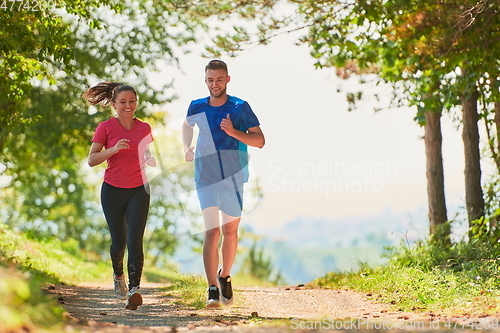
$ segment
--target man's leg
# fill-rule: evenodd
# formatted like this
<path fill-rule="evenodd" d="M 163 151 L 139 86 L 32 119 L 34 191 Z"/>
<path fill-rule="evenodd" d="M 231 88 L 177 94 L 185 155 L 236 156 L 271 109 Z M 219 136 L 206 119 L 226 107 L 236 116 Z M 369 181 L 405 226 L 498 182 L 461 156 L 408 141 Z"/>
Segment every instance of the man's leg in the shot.
<path fill-rule="evenodd" d="M 230 272 L 235 259 L 238 243 L 238 230 L 241 218 L 242 211 L 243 185 L 237 186 L 233 177 L 233 184 L 229 185 L 229 187 L 225 189 L 221 198 L 220 208 L 222 212 L 222 233 L 223 237 L 222 248 L 222 269 L 220 273 L 221 278 L 230 276 Z"/>
<path fill-rule="evenodd" d="M 213 206 L 203 209 L 203 216 L 205 224 L 205 237 L 203 247 L 203 258 L 206 275 L 209 287 L 208 292 L 208 299 L 206 305 L 207 308 L 216 308 L 220 307 L 220 292 L 218 288 L 217 273 L 219 262 L 218 243 L 219 245 L 220 233 L 218 207 Z"/>
<path fill-rule="evenodd" d="M 222 218 L 223 222 L 222 229 L 223 238 L 222 247 L 222 268 L 220 276 L 225 277 L 229 276 L 232 266 L 234 262 L 238 245 L 238 233 L 239 225 L 241 218 L 237 217 L 230 216 L 222 212 Z"/>
<path fill-rule="evenodd" d="M 219 263 L 219 251 L 218 246 L 220 238 L 220 233 L 219 218 L 218 207 L 208 207 L 203 210 L 203 216 L 205 224 L 205 238 L 203 246 L 203 258 L 206 275 L 209 287 L 213 285 L 217 286 L 217 271 Z"/>
<path fill-rule="evenodd" d="M 222 250 L 222 268 L 218 275 L 218 280 L 220 288 L 220 299 L 223 304 L 230 305 L 234 302 L 230 273 L 235 257 L 238 244 L 238 230 L 240 219 L 239 217 L 234 217 L 223 213 L 223 220 L 222 231 L 223 235 Z"/>

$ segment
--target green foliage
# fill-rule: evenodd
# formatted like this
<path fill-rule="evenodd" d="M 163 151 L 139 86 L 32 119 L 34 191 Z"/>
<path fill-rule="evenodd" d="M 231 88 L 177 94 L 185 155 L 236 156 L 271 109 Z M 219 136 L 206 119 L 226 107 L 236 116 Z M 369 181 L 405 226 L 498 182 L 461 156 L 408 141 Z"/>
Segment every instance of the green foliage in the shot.
<path fill-rule="evenodd" d="M 249 250 L 247 259 L 248 260 L 244 263 L 248 265 L 248 273 L 257 278 L 264 280 L 269 279 L 270 275 L 271 275 L 273 270 L 271 260 L 264 257 L 264 250 L 257 247 L 257 242 L 254 242 Z"/>
<path fill-rule="evenodd" d="M 64 242 L 55 239 L 38 242 L 32 240 L 24 234 L 14 232 L 4 224 L 0 224 L 0 296 L 2 300 L 0 307 L 0 331 L 15 331 L 21 328 L 28 330 L 44 328 L 54 330 L 61 329 L 64 322 L 63 309 L 51 298 L 42 291 L 50 283 L 75 283 L 85 281 L 102 280 L 104 275 L 109 281 L 109 264 L 104 267 L 102 263 L 91 263 L 87 261 L 93 256 L 80 250 L 76 241 L 72 240 Z"/>
<path fill-rule="evenodd" d="M 24 328 L 31 331 L 35 327 L 55 328 L 59 326 L 64 322 L 63 315 L 63 309 L 57 306 L 53 299 L 50 298 L 42 292 L 42 284 L 40 280 L 33 279 L 31 275 L 27 274 L 23 274 L 12 268 L 5 267 L 6 263 L 5 259 L 0 254 L 0 296 L 2 300 L 0 307 L 0 315 L 2 319 L 0 322 L 0 331 L 5 332 L 15 331 L 20 328 Z"/>
<path fill-rule="evenodd" d="M 311 55 L 315 59 L 317 68 L 335 67 L 338 75 L 344 79 L 357 74 L 361 82 L 383 82 L 391 84 L 394 92 L 390 106 L 413 106 L 417 111 L 414 119 L 422 127 L 425 123 L 425 112 L 451 110 L 462 103 L 461 98 L 472 96 L 479 92 L 489 107 L 499 100 L 498 82 L 500 49 L 495 42 L 500 24 L 500 18 L 497 14 L 498 1 L 483 0 L 447 1 L 386 1 L 380 0 L 364 1 L 288 0 L 289 10 L 278 10 L 280 4 L 274 4 L 274 8 L 280 15 L 269 20 L 272 15 L 267 11 L 257 11 L 250 17 L 243 17 L 252 21 L 262 21 L 256 34 L 251 24 L 246 29 L 240 28 L 235 32 L 216 36 L 213 41 L 218 47 L 207 49 L 218 54 L 225 53 L 232 55 L 253 44 L 263 44 L 279 34 L 303 29 L 304 33 L 297 42 L 309 46 Z M 350 111 L 363 96 L 356 93 L 346 93 Z M 483 206 L 478 193 L 471 193 L 468 186 L 469 196 L 476 196 L 478 206 Z M 471 231 L 486 235 L 485 231 L 476 225 Z M 480 174 L 480 168 L 476 166 L 473 173 Z M 477 161 L 476 156 L 470 156 L 471 160 Z M 492 157 L 498 157 L 498 151 Z M 482 207 L 478 207 L 480 216 Z M 500 165 L 499 158 L 495 162 Z M 468 200 L 468 204 L 475 199 Z"/>
<path fill-rule="evenodd" d="M 51 61 L 55 61 L 68 64 L 72 58 L 72 48 L 74 40 L 70 24 L 60 15 L 56 13 L 55 8 L 51 8 L 45 4 L 41 4 L 34 10 L 19 9 L 1 10 L 0 31 L 0 73 L 2 73 L 0 83 L 0 93 L 5 97 L 0 104 L 0 129 L 0 148 L 2 148 L 6 136 L 9 132 L 10 127 L 20 121 L 30 119 L 22 115 L 29 93 L 33 86 L 33 78 L 39 79 L 46 78 L 51 82 L 55 79 L 54 72 L 50 71 L 49 65 Z M 97 1 L 76 2 L 72 1 L 57 2 L 57 7 L 65 7 L 68 13 L 76 15 L 83 21 L 89 20 L 95 6 L 108 5 L 110 0 Z"/>
<path fill-rule="evenodd" d="M 265 283 L 270 283 L 273 285 L 280 285 L 285 283 L 284 279 L 282 276 L 280 271 L 275 269 L 271 259 L 266 257 L 265 253 L 263 248 L 259 248 L 258 244 L 255 239 L 252 244 L 248 250 L 248 252 L 244 259 L 242 266 L 238 274 L 241 276 L 247 276 L 256 280 L 261 281 Z"/>
<path fill-rule="evenodd" d="M 445 249 L 451 247 L 451 227 L 452 221 L 447 221 L 435 226 L 433 233 L 429 237 L 429 243 L 433 245 L 433 247 L 441 249 Z"/>
<path fill-rule="evenodd" d="M 155 140 L 150 146 L 150 150 L 157 161 L 157 167 L 149 169 L 148 177 L 152 195 L 147 227 L 144 244 L 147 255 L 154 266 L 159 267 L 169 264 L 169 256 L 173 254 L 179 242 L 177 234 L 182 219 L 194 220 L 202 214 L 197 206 L 195 211 L 183 202 L 181 194 L 189 193 L 194 191 L 194 170 L 192 164 L 184 162 L 183 149 L 181 139 L 181 133 L 169 127 L 159 127 L 153 133 Z M 154 124 L 154 120 L 150 118 L 149 122 Z"/>
<path fill-rule="evenodd" d="M 49 331 L 54 332 L 65 331 L 63 326 L 65 322 L 64 309 L 45 291 L 50 283 L 63 284 L 74 284 L 84 282 L 103 282 L 110 283 L 111 275 L 111 262 L 102 262 L 99 255 L 81 250 L 76 240 L 61 241 L 55 238 L 35 241 L 23 233 L 14 232 L 4 224 L 0 224 L 0 296 L 2 300 L 0 304 L 0 332 L 34 331 L 39 332 Z M 146 265 L 144 275 L 148 281 L 165 283 L 176 278 L 165 274 L 165 269 L 159 270 Z"/>
<path fill-rule="evenodd" d="M 213 15 L 226 16 L 239 9 L 230 2 L 196 1 L 158 1 L 130 0 L 123 2 L 111 0 L 82 1 L 58 1 L 55 8 L 44 7 L 42 11 L 1 11 L 0 32 L 0 64 L 0 94 L 8 98 L 0 103 L 0 167 L 9 184 L 0 192 L 1 220 L 20 230 L 24 230 L 41 239 L 55 236 L 61 239 L 77 239 L 82 247 L 104 253 L 108 251 L 109 237 L 96 194 L 100 183 L 95 177 L 103 168 L 89 172 L 85 162 L 93 133 L 98 123 L 111 117 L 110 110 L 86 105 L 80 96 L 90 86 L 100 81 L 117 81 L 134 85 L 139 95 L 138 117 L 148 121 L 154 127 L 161 127 L 166 113 L 152 113 L 151 106 L 167 103 L 175 97 L 172 88 L 171 78 L 166 78 L 164 87 L 153 87 L 148 80 L 147 74 L 162 65 L 179 67 L 178 55 L 188 51 L 189 44 L 194 43 L 198 33 L 206 27 L 205 19 Z M 150 220 L 145 239 L 146 249 L 154 265 L 164 265 L 178 242 L 174 234 L 181 215 L 187 213 L 177 195 L 152 197 Z M 176 155 L 182 151 L 178 146 L 179 136 L 161 144 L 167 156 L 161 156 L 166 160 L 180 160 Z M 168 174 L 169 182 L 189 192 L 183 179 L 190 175 L 188 170 L 176 170 L 178 174 Z"/>
<path fill-rule="evenodd" d="M 392 304 L 397 308 L 405 311 L 426 310 L 438 311 L 448 314 L 477 313 L 491 313 L 499 310 L 496 300 L 500 295 L 498 291 L 500 287 L 497 277 L 500 266 L 500 245 L 492 246 L 483 242 L 473 241 L 456 243 L 447 249 L 430 242 L 421 242 L 411 248 L 406 245 L 389 248 L 386 255 L 390 260 L 388 265 L 375 268 L 366 267 L 358 272 L 346 273 L 330 273 L 314 281 L 315 285 L 328 288 L 348 287 L 357 290 L 372 293 L 375 300 L 382 301 Z"/>
<path fill-rule="evenodd" d="M 289 0 L 286 7 L 283 3 L 272 3 L 274 11 L 268 10 L 254 11 L 252 16 L 240 16 L 252 22 L 260 22 L 258 32 L 250 25 L 236 29 L 234 33 L 218 34 L 213 41 L 216 46 L 206 49 L 216 55 L 224 53 L 233 55 L 253 44 L 263 44 L 280 34 L 303 29 L 305 34 L 298 38 L 298 43 L 308 45 L 317 68 L 329 67 L 346 68 L 353 74 L 359 75 L 361 81 L 371 81 L 369 74 L 378 74 L 376 79 L 392 84 L 395 91 L 393 104 L 416 106 L 418 110 L 416 120 L 421 120 L 424 110 L 435 110 L 450 109 L 460 103 L 459 96 L 464 93 L 470 93 L 476 84 L 498 98 L 498 92 L 491 86 L 492 82 L 484 78 L 497 76 L 499 48 L 494 44 L 500 20 L 496 12 L 497 2 L 468 0 L 459 3 L 451 1 L 438 2 L 432 1 L 355 1 L 351 2 L 318 0 L 313 1 Z M 465 69 L 470 74 L 461 78 L 457 68 Z"/>
<path fill-rule="evenodd" d="M 488 230 L 487 237 L 489 241 L 493 243 L 497 243 L 500 239 L 500 200 L 499 196 L 500 192 L 500 181 L 497 174 L 487 181 L 484 189 L 485 197 L 485 214 L 486 218 L 484 221 Z"/>
<path fill-rule="evenodd" d="M 39 241 L 32 240 L 22 233 L 17 233 L 13 231 L 5 224 L 0 224 L 0 255 L 3 260 L 15 265 L 19 270 L 27 272 L 35 278 L 39 279 L 45 282 L 60 283 L 75 283 L 92 280 L 106 279 L 110 275 L 104 269 L 103 263 L 99 263 L 89 262 L 97 257 L 91 253 L 79 249 L 79 244 L 74 240 L 68 240 L 64 242 L 53 238 L 49 238 Z"/>
<path fill-rule="evenodd" d="M 38 232 L 42 236 L 57 234 L 63 239 L 86 234 L 85 217 L 89 208 L 86 203 L 93 197 L 87 190 L 86 181 L 82 172 L 83 158 L 86 154 L 92 126 L 96 126 L 96 118 L 91 116 L 86 112 L 80 112 L 75 104 L 67 102 L 72 99 L 78 102 L 78 91 L 73 87 L 62 87 L 56 92 L 35 88 L 29 93 L 31 101 L 38 101 L 28 107 L 25 116 L 36 120 L 28 124 L 23 123 L 13 127 L 8 137 L 2 160 L 8 167 L 5 174 L 12 177 L 10 188 L 16 195 L 3 197 L 10 215 L 19 217 L 9 219 L 10 223 Z M 26 221 L 33 221 L 34 225 L 26 226 Z M 84 108 L 83 102 L 76 103 L 80 108 Z"/>
<path fill-rule="evenodd" d="M 40 237 L 57 236 L 63 239 L 76 238 L 85 246 L 105 250 L 107 238 L 106 226 L 97 202 L 95 187 L 97 182 L 87 176 L 84 165 L 93 133 L 98 123 L 110 117 L 110 111 L 87 106 L 80 97 L 88 87 L 100 81 L 118 81 L 133 85 L 138 92 L 141 103 L 138 112 L 138 117 L 150 117 L 156 122 L 162 122 L 161 118 L 152 115 L 147 106 L 166 103 L 174 97 L 167 79 L 163 87 L 157 88 L 150 85 L 146 75 L 148 71 L 154 71 L 159 64 L 178 65 L 173 49 L 177 47 L 186 52 L 185 46 L 194 40 L 195 28 L 202 25 L 201 21 L 187 12 L 182 3 L 175 1 L 126 1 L 96 0 L 87 2 L 57 1 L 57 9 L 44 7 L 41 11 L 1 11 L 0 28 L 0 54 L 0 74 L 0 92 L 5 98 L 0 103 L 0 147 L 2 151 L 0 162 L 4 176 L 11 181 L 0 196 L 0 204 L 5 212 L 5 221 Z"/>
<path fill-rule="evenodd" d="M 330 288 L 347 287 L 359 291 L 370 293 L 372 298 L 377 301 L 392 304 L 395 309 L 406 311 L 431 311 L 445 314 L 460 315 L 466 313 L 493 313 L 498 310 L 496 300 L 499 295 L 497 289 L 497 283 L 492 279 L 485 280 L 479 275 L 473 277 L 463 272 L 453 272 L 437 269 L 429 271 L 424 271 L 414 267 L 389 266 L 373 269 L 366 269 L 360 272 L 341 275 L 330 273 L 314 282 L 318 286 Z"/>
<path fill-rule="evenodd" d="M 494 241 L 480 233 L 476 233 L 467 241 L 461 241 L 453 243 L 451 247 L 443 247 L 434 242 L 419 242 L 414 247 L 404 246 L 396 248 L 389 248 L 386 256 L 391 259 L 392 264 L 409 267 L 416 267 L 425 270 L 441 269 L 460 273 L 473 279 L 478 276 L 485 280 L 494 279 L 498 273 L 500 253 L 500 242 Z M 484 229 L 484 218 L 474 222 L 473 228 Z"/>
<path fill-rule="evenodd" d="M 86 88 L 100 81 L 118 81 L 133 85 L 139 93 L 140 104 L 138 115 L 152 124 L 161 126 L 165 114 L 152 114 L 150 106 L 167 103 L 175 97 L 170 79 L 166 79 L 163 87 L 154 87 L 148 82 L 147 73 L 156 70 L 160 64 L 179 67 L 179 55 L 189 51 L 189 45 L 201 37 L 198 33 L 208 27 L 205 19 L 215 16 L 225 20 L 234 13 L 248 17 L 271 6 L 275 2 L 221 1 L 160 1 L 130 0 L 119 2 L 112 0 L 58 1 L 54 8 L 45 7 L 40 11 L 3 11 L 0 23 L 0 95 L 8 97 L 0 103 L 0 147 L 2 151 L 0 162 L 3 174 L 10 182 L 0 195 L 0 205 L 3 211 L 2 220 L 39 238 L 56 236 L 62 239 L 76 238 L 83 247 L 106 253 L 108 241 L 107 229 L 96 197 L 98 182 L 86 172 L 85 160 L 93 132 L 99 122 L 110 117 L 109 110 L 88 106 L 79 98 Z M 146 245 L 155 265 L 163 265 L 166 255 L 172 253 L 177 241 L 173 234 L 183 208 L 177 196 L 153 197 L 151 205 L 151 222 L 146 237 Z M 180 179 L 190 173 L 181 169 Z M 174 160 L 176 156 L 165 156 Z"/>

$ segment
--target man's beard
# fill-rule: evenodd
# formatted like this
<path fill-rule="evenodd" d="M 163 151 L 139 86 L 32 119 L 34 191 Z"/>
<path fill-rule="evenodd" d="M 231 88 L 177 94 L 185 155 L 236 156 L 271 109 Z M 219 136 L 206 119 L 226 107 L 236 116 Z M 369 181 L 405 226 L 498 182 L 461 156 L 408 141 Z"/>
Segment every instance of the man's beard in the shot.
<path fill-rule="evenodd" d="M 210 95 L 215 98 L 218 98 L 225 95 L 226 93 L 226 89 L 222 89 L 224 90 L 221 90 L 216 93 L 214 93 L 211 89 L 210 91 Z"/>

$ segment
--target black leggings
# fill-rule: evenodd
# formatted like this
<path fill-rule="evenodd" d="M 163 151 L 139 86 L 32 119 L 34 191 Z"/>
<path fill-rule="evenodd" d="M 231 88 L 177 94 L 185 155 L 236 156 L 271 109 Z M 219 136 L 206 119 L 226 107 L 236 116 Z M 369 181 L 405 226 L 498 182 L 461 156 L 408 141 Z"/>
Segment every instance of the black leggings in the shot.
<path fill-rule="evenodd" d="M 150 197 L 146 189 L 147 185 L 134 188 L 118 188 L 104 182 L 101 189 L 101 201 L 104 213 L 110 232 L 112 243 L 110 248 L 110 252 L 114 273 L 121 276 L 124 272 L 123 261 L 126 246 L 128 249 L 128 264 L 129 288 L 139 286 L 142 273 L 144 260 L 143 243 L 143 238 L 149 209 Z"/>

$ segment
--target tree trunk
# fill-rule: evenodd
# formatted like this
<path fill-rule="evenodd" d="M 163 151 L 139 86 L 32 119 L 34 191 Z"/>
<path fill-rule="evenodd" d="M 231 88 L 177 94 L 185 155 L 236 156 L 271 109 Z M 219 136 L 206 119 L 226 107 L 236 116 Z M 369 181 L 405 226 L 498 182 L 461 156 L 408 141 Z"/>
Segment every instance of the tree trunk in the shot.
<path fill-rule="evenodd" d="M 4 152 L 3 151 L 8 133 L 10 123 L 9 122 L 10 118 L 14 112 L 12 104 L 12 102 L 6 101 L 4 96 L 8 95 L 7 94 L 7 90 L 0 84 L 0 95 L 2 99 L 0 102 L 0 152 Z"/>
<path fill-rule="evenodd" d="M 492 153 L 497 167 L 497 171 L 500 176 L 500 102 L 496 101 L 494 104 L 494 113 L 495 111 L 494 120 L 496 132 L 496 145 L 497 143 L 496 150 L 494 147 Z M 498 225 L 500 220 L 500 216 L 496 213 L 490 217 L 489 224 L 489 229 L 491 233 L 493 242 L 498 242 L 499 240 L 498 229 Z"/>
<path fill-rule="evenodd" d="M 441 112 L 425 112 L 425 118 L 426 122 L 424 127 L 425 133 L 424 137 L 426 158 L 426 173 L 427 183 L 428 205 L 428 214 L 430 226 L 430 234 L 433 239 L 444 245 L 450 245 L 450 227 L 446 224 L 447 220 L 447 213 L 444 186 L 444 178 L 442 152 L 442 139 L 440 117 L 441 119 Z"/>
<path fill-rule="evenodd" d="M 496 132 L 495 138 L 491 134 L 490 127 L 486 118 L 484 120 L 489 147 L 494 161 L 497 168 L 497 171 L 500 175 L 500 101 L 494 101 L 494 124 Z M 491 76 L 490 81 L 491 81 L 490 85 L 493 87 L 498 84 L 497 80 L 498 74 L 489 73 Z"/>
<path fill-rule="evenodd" d="M 497 148 L 494 156 L 496 165 L 500 175 L 500 101 L 499 103 L 498 101 L 494 103 L 494 111 L 495 113 L 494 120 L 496 131 L 496 138 Z"/>
<path fill-rule="evenodd" d="M 469 226 L 473 226 L 471 222 L 480 218 L 484 215 L 484 202 L 483 193 L 481 185 L 481 174 L 480 155 L 479 142 L 478 119 L 478 107 L 477 109 L 478 93 L 476 89 L 470 94 L 461 96 L 461 100 L 463 109 L 463 129 L 462 136 L 464 147 L 465 168 L 464 172 L 465 178 L 465 194 L 467 214 L 468 214 Z"/>

